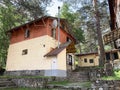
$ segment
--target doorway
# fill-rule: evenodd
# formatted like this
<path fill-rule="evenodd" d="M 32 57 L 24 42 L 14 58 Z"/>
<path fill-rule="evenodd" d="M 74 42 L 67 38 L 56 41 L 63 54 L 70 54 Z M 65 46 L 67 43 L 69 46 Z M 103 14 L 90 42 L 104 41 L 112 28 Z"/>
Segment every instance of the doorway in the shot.
<path fill-rule="evenodd" d="M 57 76 L 57 59 L 58 58 L 54 57 L 51 63 L 51 76 Z"/>

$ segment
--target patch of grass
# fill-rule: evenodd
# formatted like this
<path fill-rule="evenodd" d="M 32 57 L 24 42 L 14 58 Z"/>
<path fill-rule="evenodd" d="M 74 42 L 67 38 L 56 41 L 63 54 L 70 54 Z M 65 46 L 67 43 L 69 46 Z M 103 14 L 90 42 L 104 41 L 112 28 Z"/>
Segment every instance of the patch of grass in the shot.
<path fill-rule="evenodd" d="M 67 81 L 52 81 L 54 82 L 50 82 L 49 84 L 58 85 L 66 85 L 71 82 Z"/>
<path fill-rule="evenodd" d="M 91 87 L 91 82 L 84 82 L 80 84 L 82 87 L 86 87 L 87 88 Z"/>
<path fill-rule="evenodd" d="M 103 79 L 101 80 L 120 80 L 120 78 L 119 77 L 111 76 L 106 76 L 101 78 Z"/>
<path fill-rule="evenodd" d="M 0 79 L 5 78 L 9 79 L 10 78 L 14 78 L 12 79 L 16 78 L 20 79 L 21 78 L 49 78 L 51 77 L 41 76 L 0 76 Z"/>
<path fill-rule="evenodd" d="M 21 87 L 19 88 L 12 88 L 0 89 L 1 90 L 53 90 L 51 89 L 46 89 L 34 88 L 25 88 Z"/>
<path fill-rule="evenodd" d="M 120 70 L 116 70 L 115 69 L 114 74 L 113 76 L 105 76 L 101 78 L 104 80 L 120 80 Z"/>
<path fill-rule="evenodd" d="M 54 85 L 61 85 L 74 86 L 79 86 L 87 88 L 91 87 L 91 82 L 76 82 L 64 81 L 54 82 L 56 81 L 48 83 Z"/>
<path fill-rule="evenodd" d="M 114 71 L 115 76 L 119 78 L 120 78 L 120 70 L 118 71 Z"/>

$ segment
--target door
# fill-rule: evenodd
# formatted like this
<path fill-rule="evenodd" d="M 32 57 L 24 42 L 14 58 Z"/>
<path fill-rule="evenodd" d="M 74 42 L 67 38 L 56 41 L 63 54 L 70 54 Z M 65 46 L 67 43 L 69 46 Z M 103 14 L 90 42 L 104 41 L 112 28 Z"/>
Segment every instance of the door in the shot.
<path fill-rule="evenodd" d="M 57 76 L 57 58 L 55 58 L 57 57 L 53 58 L 51 65 L 51 76 Z"/>

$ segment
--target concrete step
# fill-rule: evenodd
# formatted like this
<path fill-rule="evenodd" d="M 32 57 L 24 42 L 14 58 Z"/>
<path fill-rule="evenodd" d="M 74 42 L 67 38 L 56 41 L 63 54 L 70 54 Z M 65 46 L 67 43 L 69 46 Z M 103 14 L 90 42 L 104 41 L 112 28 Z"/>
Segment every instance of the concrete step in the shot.
<path fill-rule="evenodd" d="M 2 83 L 1 82 L 0 87 L 7 86 L 15 86 L 15 84 L 11 82 L 12 83 Z"/>
<path fill-rule="evenodd" d="M 6 87 L 0 87 L 0 90 L 2 90 L 8 88 L 7 90 L 9 90 L 9 88 L 17 88 L 17 86 L 10 86 L 8 87 L 6 86 Z M 15 89 L 14 89 L 15 90 Z M 17 90 L 17 89 L 16 90 Z"/>
<path fill-rule="evenodd" d="M 16 85 L 9 79 L 0 79 L 0 88 L 10 88 L 8 87 L 12 88 L 10 87 L 16 87 Z"/>
<path fill-rule="evenodd" d="M 12 79 L 3 78 L 0 78 L 0 81 L 8 81 Z"/>
<path fill-rule="evenodd" d="M 7 80 L 5 81 L 0 81 L 0 85 L 2 83 L 8 83 L 12 82 Z"/>

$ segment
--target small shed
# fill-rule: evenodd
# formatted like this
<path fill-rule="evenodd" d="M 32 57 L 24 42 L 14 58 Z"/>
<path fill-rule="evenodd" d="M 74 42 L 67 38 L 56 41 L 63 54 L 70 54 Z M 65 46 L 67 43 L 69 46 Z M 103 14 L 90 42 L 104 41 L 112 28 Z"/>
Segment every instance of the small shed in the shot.
<path fill-rule="evenodd" d="M 79 54 L 75 55 L 78 57 L 78 66 L 80 67 L 84 67 L 97 66 L 99 65 L 99 57 L 97 53 L 86 53 L 84 54 Z"/>

